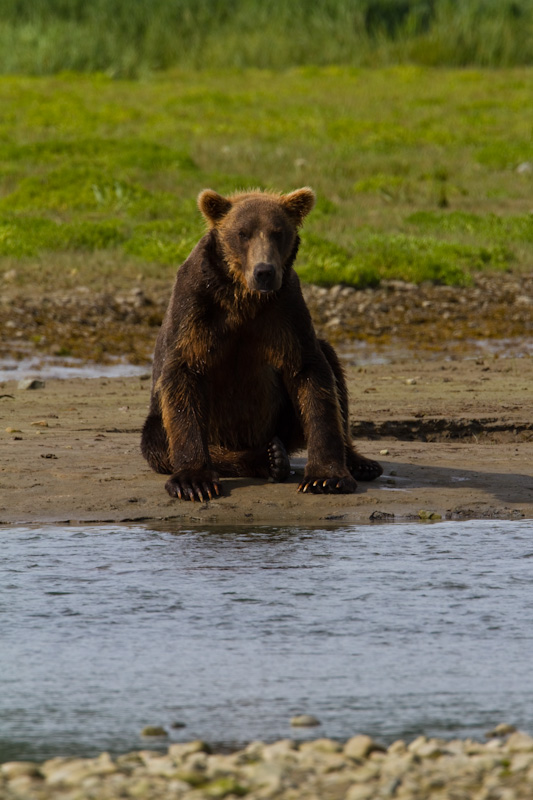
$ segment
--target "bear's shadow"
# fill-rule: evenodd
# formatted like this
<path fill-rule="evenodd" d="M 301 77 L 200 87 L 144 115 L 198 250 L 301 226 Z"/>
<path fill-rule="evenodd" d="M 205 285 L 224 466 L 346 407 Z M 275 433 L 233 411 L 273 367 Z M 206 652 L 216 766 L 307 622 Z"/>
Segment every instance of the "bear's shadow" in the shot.
<path fill-rule="evenodd" d="M 492 495 L 495 500 L 506 503 L 518 503 L 531 502 L 533 498 L 533 477 L 528 474 L 495 472 L 481 469 L 476 470 L 414 464 L 393 462 L 381 462 L 385 471 L 377 483 L 381 488 L 412 491 L 417 489 L 436 488 L 460 489 L 466 488 Z M 394 475 L 390 475 L 390 470 L 394 470 Z M 360 482 L 357 489 L 363 488 Z"/>

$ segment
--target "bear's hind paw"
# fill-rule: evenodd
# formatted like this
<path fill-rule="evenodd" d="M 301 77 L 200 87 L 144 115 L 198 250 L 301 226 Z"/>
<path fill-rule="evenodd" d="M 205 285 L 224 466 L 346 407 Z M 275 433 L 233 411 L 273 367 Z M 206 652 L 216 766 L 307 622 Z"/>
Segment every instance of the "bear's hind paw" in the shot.
<path fill-rule="evenodd" d="M 282 482 L 286 480 L 290 473 L 290 461 L 284 445 L 278 437 L 274 437 L 267 448 L 269 468 L 269 476 L 276 482 Z"/>

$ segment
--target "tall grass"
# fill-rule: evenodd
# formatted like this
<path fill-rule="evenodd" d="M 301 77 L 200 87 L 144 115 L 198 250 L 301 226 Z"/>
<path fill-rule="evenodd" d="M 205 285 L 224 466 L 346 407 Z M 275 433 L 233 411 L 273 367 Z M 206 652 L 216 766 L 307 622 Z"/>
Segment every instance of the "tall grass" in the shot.
<path fill-rule="evenodd" d="M 2 0 L 0 18 L 0 73 L 50 74 L 62 71 L 105 71 L 116 76 L 131 77 L 176 66 L 183 69 L 253 67 L 277 69 L 305 65 L 381 66 L 396 63 L 457 66 L 478 65 L 494 67 L 533 64 L 533 0 L 290 0 L 232 0 L 107 0 Z"/>

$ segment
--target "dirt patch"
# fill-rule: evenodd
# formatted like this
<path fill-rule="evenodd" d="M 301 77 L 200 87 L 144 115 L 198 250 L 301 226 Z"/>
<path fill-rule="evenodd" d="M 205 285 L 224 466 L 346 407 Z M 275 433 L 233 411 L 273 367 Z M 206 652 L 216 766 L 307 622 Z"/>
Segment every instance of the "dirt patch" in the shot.
<path fill-rule="evenodd" d="M 174 520 L 178 525 L 213 524 L 326 525 L 409 519 L 468 518 L 533 518 L 533 435 L 530 410 L 533 363 L 531 358 L 416 361 L 409 359 L 389 365 L 347 366 L 352 412 L 352 426 L 361 453 L 379 459 L 385 467 L 384 475 L 374 483 L 360 484 L 357 494 L 340 496 L 303 496 L 296 491 L 305 457 L 293 459 L 293 473 L 286 484 L 244 479 L 224 480 L 225 496 L 207 504 L 170 500 L 164 489 L 164 477 L 151 472 L 139 453 L 140 428 L 149 402 L 149 378 L 51 380 L 41 389 L 21 391 L 13 380 L 0 385 L 0 523 L 55 521 L 139 521 Z"/>

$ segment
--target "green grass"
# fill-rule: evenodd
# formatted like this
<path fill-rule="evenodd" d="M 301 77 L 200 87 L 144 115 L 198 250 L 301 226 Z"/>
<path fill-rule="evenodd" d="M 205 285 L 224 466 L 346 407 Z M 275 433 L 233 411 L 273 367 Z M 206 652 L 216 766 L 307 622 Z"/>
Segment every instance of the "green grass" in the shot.
<path fill-rule="evenodd" d="M 306 222 L 297 266 L 303 279 L 324 285 L 340 282 L 359 287 L 376 285 L 385 278 L 467 285 L 479 269 L 531 269 L 533 258 L 533 173 L 516 167 L 533 161 L 532 69 L 448 70 L 407 66 L 372 69 L 313 66 L 279 72 L 255 69 L 194 72 L 177 70 L 141 81 L 117 80 L 101 74 L 36 77 L 5 76 L 0 78 L 0 271 L 19 283 L 58 288 L 80 284 L 113 290 L 147 279 L 168 282 L 205 228 L 195 203 L 198 192 L 208 186 L 226 193 L 253 186 L 288 191 L 306 184 L 315 187 L 318 203 Z"/>
<path fill-rule="evenodd" d="M 457 66 L 474 65 L 495 67 L 532 64 L 533 54 L 533 0 L 292 0 L 289 4 L 283 0 L 235 0 L 231 4 L 223 0 L 90 0 L 3 0 L 0 24 L 0 73 L 50 74 L 62 71 L 106 71 L 116 76 L 133 77 L 168 68 L 199 69 L 255 68 L 280 69 L 308 65 L 382 66 L 397 63 Z"/>

